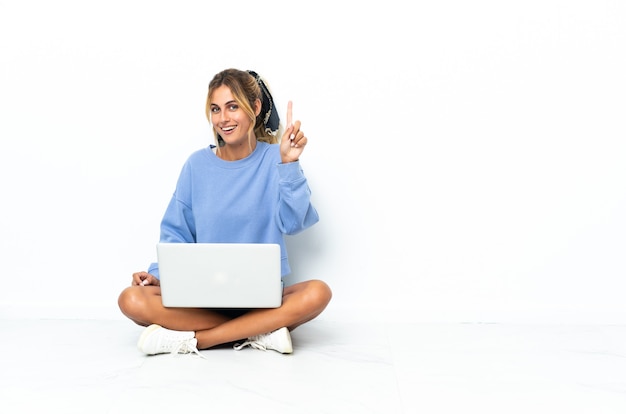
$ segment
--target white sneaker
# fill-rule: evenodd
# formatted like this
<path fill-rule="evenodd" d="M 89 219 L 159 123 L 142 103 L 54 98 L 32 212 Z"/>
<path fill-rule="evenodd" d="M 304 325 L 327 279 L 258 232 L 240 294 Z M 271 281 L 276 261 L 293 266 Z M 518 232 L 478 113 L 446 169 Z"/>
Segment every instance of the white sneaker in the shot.
<path fill-rule="evenodd" d="M 139 350 L 148 355 L 153 355 L 165 353 L 177 354 L 179 353 L 186 354 L 192 352 L 201 356 L 196 346 L 197 342 L 194 331 L 175 331 L 164 328 L 159 325 L 154 324 L 147 327 L 140 336 L 138 343 Z"/>
<path fill-rule="evenodd" d="M 285 326 L 271 333 L 254 336 L 249 338 L 243 343 L 234 345 L 234 350 L 240 350 L 246 346 L 249 346 L 255 349 L 264 350 L 274 350 L 286 354 L 292 353 L 293 351 L 291 339 L 289 331 Z"/>

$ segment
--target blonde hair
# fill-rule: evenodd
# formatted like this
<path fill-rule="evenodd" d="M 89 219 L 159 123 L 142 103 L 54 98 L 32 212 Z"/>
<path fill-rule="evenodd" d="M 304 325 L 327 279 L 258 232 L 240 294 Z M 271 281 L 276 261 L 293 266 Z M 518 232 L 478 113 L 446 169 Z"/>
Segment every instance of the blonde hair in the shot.
<path fill-rule="evenodd" d="M 262 103 L 262 91 L 256 79 L 246 71 L 231 68 L 222 71 L 216 74 L 209 84 L 205 110 L 207 118 L 211 123 L 211 99 L 214 91 L 221 86 L 227 86 L 230 90 L 236 102 L 249 118 L 250 122 L 248 133 L 249 140 L 253 135 L 256 140 L 273 144 L 278 142 L 277 135 L 274 135 L 267 131 L 264 125 L 264 114 L 260 113 L 257 117 L 255 113 L 255 106 L 257 101 Z M 216 144 L 218 149 L 224 145 L 215 128 L 213 130 Z"/>

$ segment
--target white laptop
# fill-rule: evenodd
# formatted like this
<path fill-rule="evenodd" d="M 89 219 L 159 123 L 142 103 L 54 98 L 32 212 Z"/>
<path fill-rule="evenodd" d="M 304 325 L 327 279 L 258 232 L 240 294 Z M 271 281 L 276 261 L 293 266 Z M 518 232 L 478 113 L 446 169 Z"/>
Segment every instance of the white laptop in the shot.
<path fill-rule="evenodd" d="M 165 307 L 221 308 L 276 308 L 282 304 L 282 290 L 280 248 L 279 244 L 233 243 L 157 243 L 157 250 L 162 300 Z"/>

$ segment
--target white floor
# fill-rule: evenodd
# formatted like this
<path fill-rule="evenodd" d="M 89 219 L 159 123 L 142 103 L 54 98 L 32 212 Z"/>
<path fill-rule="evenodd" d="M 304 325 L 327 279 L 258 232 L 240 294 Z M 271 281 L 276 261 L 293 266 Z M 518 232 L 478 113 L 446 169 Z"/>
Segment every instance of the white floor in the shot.
<path fill-rule="evenodd" d="M 626 326 L 594 325 L 417 324 L 404 325 L 364 324 L 316 320 L 293 332 L 294 354 L 286 355 L 249 349 L 238 352 L 228 348 L 202 351 L 207 360 L 191 355 L 146 357 L 138 352 L 135 343 L 142 329 L 125 320 L 28 320 L 0 319 L 0 413 L 146 413 L 187 412 L 316 413 L 552 413 L 626 413 Z"/>

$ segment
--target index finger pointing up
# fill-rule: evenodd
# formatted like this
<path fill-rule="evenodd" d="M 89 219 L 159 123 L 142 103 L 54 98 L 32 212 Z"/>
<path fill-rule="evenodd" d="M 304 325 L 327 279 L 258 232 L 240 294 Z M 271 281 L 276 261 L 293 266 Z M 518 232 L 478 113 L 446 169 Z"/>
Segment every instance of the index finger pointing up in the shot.
<path fill-rule="evenodd" d="M 292 124 L 292 101 L 288 101 L 287 112 L 287 116 L 286 120 L 287 124 L 287 128 L 289 128 Z"/>

